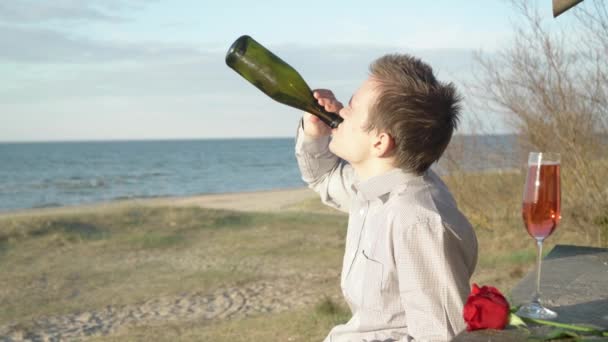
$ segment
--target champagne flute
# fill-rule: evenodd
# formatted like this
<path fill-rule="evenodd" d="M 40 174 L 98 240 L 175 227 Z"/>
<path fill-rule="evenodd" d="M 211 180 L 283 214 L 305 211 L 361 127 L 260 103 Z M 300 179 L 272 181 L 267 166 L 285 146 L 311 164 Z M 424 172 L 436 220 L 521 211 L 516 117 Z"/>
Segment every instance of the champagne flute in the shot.
<path fill-rule="evenodd" d="M 516 313 L 521 316 L 538 319 L 552 319 L 557 317 L 557 313 L 542 306 L 540 299 L 540 284 L 543 240 L 552 234 L 561 218 L 560 211 L 561 201 L 560 178 L 560 155 L 556 153 L 529 152 L 527 173 L 523 196 L 522 214 L 525 225 L 530 236 L 536 240 L 538 252 L 537 264 L 536 290 L 531 302 L 522 306 Z"/>

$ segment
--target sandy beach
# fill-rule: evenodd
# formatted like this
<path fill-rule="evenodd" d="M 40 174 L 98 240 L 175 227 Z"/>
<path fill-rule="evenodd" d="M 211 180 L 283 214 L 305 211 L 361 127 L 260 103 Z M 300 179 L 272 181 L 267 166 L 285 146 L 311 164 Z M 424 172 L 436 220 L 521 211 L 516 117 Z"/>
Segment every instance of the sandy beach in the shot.
<path fill-rule="evenodd" d="M 249 212 L 274 212 L 292 209 L 294 205 L 317 197 L 316 193 L 305 187 L 300 188 L 261 191 L 215 194 L 206 194 L 193 196 L 150 198 L 139 198 L 70 206 L 26 209 L 6 212 L 0 212 L 0 217 L 32 217 L 57 214 L 69 214 L 95 212 L 139 206 L 160 207 L 192 207 L 229 210 Z"/>

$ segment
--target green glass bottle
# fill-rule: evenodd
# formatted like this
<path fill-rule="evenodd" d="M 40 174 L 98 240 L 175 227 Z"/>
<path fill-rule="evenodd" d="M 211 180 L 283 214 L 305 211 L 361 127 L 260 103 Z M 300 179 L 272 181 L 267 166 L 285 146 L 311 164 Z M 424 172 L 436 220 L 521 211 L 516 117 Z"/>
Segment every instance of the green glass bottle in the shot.
<path fill-rule="evenodd" d="M 277 101 L 315 115 L 331 128 L 336 128 L 343 121 L 339 115 L 327 111 L 319 105 L 310 88 L 298 72 L 288 64 L 249 36 L 245 35 L 237 39 L 228 50 L 226 57 L 226 64 L 267 95 Z"/>

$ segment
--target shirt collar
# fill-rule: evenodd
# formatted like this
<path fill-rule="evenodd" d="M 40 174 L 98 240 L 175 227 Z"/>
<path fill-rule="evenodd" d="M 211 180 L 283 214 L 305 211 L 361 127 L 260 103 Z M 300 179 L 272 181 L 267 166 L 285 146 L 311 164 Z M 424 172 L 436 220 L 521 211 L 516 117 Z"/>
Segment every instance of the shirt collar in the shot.
<path fill-rule="evenodd" d="M 417 175 L 400 169 L 394 169 L 385 173 L 370 178 L 364 181 L 357 181 L 352 186 L 353 190 L 364 200 L 372 200 L 378 198 L 384 203 L 388 200 L 389 196 L 385 196 L 395 189 L 398 186 L 407 182 L 412 179 L 418 177 Z"/>

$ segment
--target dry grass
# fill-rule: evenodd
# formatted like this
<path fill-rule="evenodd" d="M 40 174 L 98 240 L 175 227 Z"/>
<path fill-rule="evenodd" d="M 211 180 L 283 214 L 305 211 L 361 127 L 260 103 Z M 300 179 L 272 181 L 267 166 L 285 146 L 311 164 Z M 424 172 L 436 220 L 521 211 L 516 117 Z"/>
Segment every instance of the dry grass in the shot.
<path fill-rule="evenodd" d="M 302 277 L 330 285 L 323 279 L 338 273 L 341 259 L 345 221 L 344 217 L 328 215 L 312 215 L 301 213 L 271 214 L 250 214 L 227 211 L 186 208 L 136 208 L 98 214 L 49 216 L 33 218 L 0 219 L 0 235 L 2 243 L 0 283 L 0 325 L 12 322 L 24 322 L 40 316 L 50 316 L 95 309 L 111 305 L 127 305 L 153 298 L 195 291 L 213 292 L 217 288 L 280 277 L 284 280 L 302 281 Z"/>

